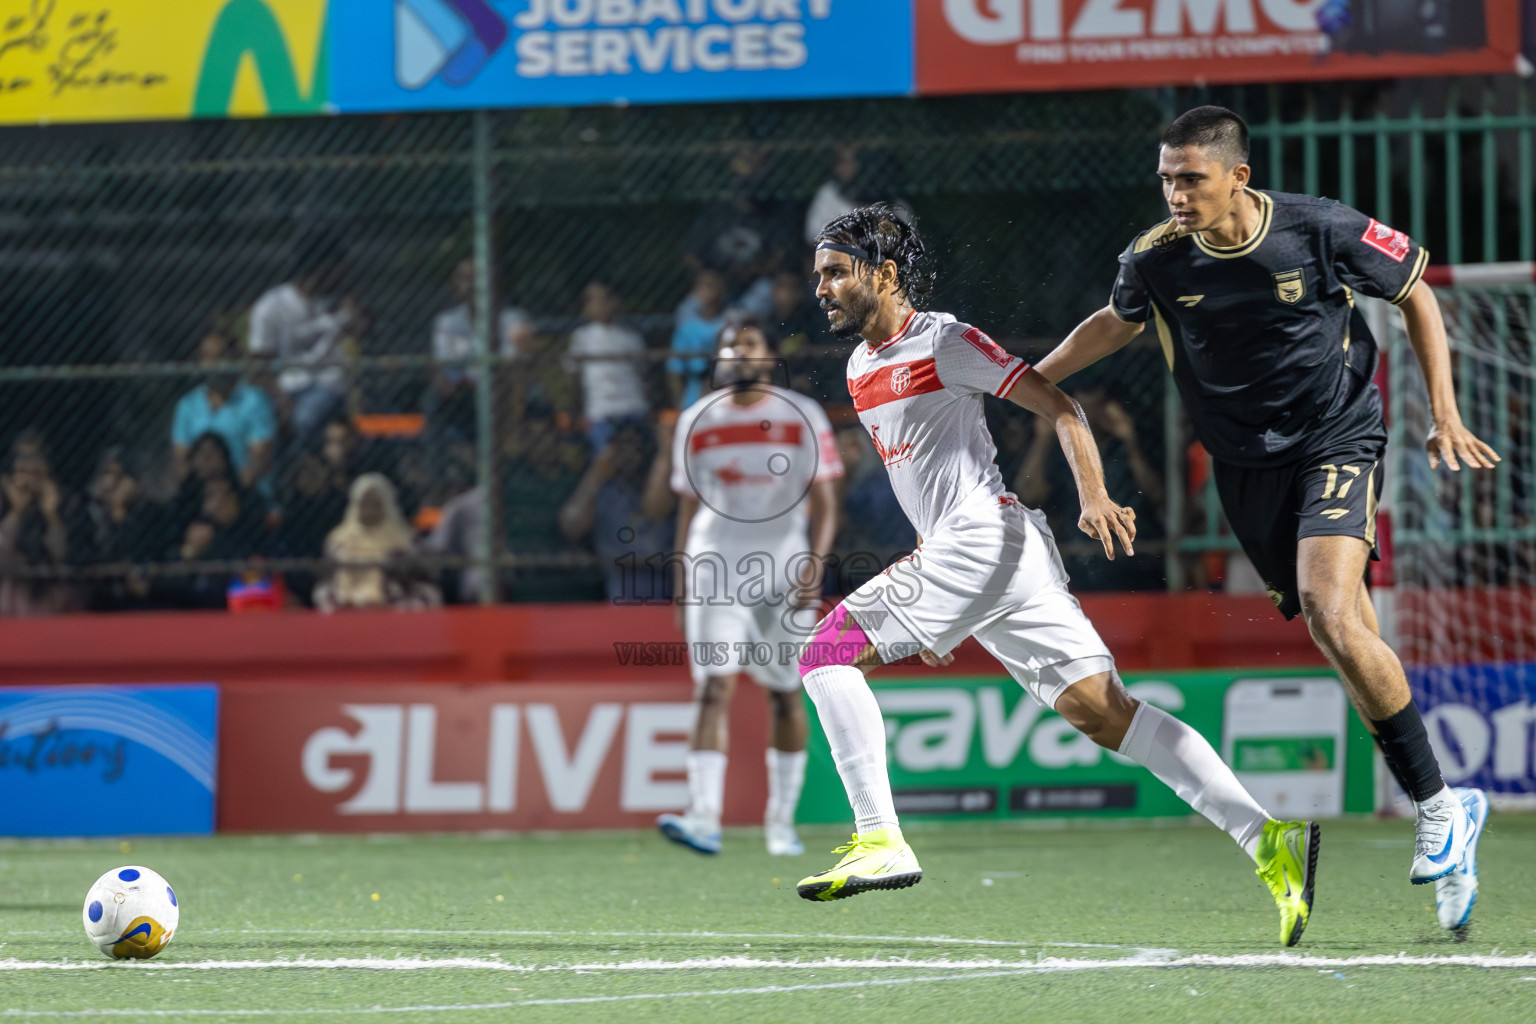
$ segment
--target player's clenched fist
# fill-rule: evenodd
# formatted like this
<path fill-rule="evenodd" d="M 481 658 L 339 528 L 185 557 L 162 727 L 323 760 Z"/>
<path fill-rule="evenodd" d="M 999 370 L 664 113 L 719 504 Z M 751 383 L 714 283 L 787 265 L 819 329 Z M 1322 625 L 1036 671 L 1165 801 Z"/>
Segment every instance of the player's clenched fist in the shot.
<path fill-rule="evenodd" d="M 1107 495 L 1086 502 L 1078 525 L 1086 534 L 1102 542 L 1107 559 L 1115 559 L 1114 538 L 1118 538 L 1127 555 L 1134 555 L 1133 544 L 1136 531 L 1134 509 L 1117 505 Z"/>

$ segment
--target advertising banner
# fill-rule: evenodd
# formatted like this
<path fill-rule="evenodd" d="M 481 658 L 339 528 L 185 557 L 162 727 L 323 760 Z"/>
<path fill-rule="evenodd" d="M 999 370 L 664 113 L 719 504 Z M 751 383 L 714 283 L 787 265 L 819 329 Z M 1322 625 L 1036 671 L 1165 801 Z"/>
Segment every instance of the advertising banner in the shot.
<path fill-rule="evenodd" d="M 39 123 L 318 113 L 328 109 L 327 0 L 0 0 L 0 124 Z"/>
<path fill-rule="evenodd" d="M 1487 790 L 1494 802 L 1536 803 L 1536 700 L 1536 665 L 1525 663 L 1506 664 L 1478 664 L 1411 669 L 1410 682 L 1446 781 L 1453 786 L 1473 786 Z"/>
<path fill-rule="evenodd" d="M 219 823 L 220 830 L 393 831 L 650 827 L 659 812 L 683 809 L 687 802 L 684 761 L 693 714 L 690 685 L 678 683 L 440 684 L 229 686 L 223 691 Z M 891 774 L 899 811 L 906 815 L 948 817 L 1147 817 L 1188 815 L 1190 809 L 1141 767 L 1099 747 L 1030 700 L 1010 678 L 878 678 L 873 683 L 887 720 Z M 1373 809 L 1371 739 L 1348 709 L 1336 678 L 1319 672 L 1209 671 L 1126 677 L 1133 694 L 1180 717 L 1212 740 L 1257 798 L 1279 817 L 1326 816 Z M 733 703 L 725 822 L 740 825 L 760 822 L 765 800 L 766 703 L 752 687 L 742 687 Z M 821 730 L 813 724 L 801 821 L 846 822 L 850 812 Z"/>
<path fill-rule="evenodd" d="M 905 95 L 912 90 L 912 14 L 910 2 L 889 0 L 396 0 L 392 3 L 337 0 L 333 7 L 335 100 L 344 112 L 656 102 L 703 102 L 810 97 Z"/>
<path fill-rule="evenodd" d="M 1425 4 L 1394 0 L 916 0 L 916 85 L 920 94 L 960 93 L 1398 77 L 1512 72 L 1519 53 L 1520 0 L 1466 0 Z"/>
<path fill-rule="evenodd" d="M 1043 710 L 1009 678 L 946 678 L 881 681 L 877 675 L 871 681 L 886 718 L 890 772 L 898 811 L 905 815 L 951 817 L 1148 817 L 1189 815 L 1194 812 L 1145 769 L 1093 743 L 1053 712 Z M 1373 810 L 1372 741 L 1351 712 L 1336 677 L 1322 672 L 1225 671 L 1124 674 L 1132 695 L 1169 712 L 1201 732 L 1222 753 L 1258 801 L 1279 818 L 1322 817 Z M 806 790 L 799 818 L 808 822 L 847 822 L 851 814 L 820 728 L 812 727 Z"/>
<path fill-rule="evenodd" d="M 226 689 L 219 828 L 233 830 L 381 831 L 649 827 L 658 812 L 682 810 L 687 802 L 684 762 L 693 714 L 691 685 L 682 678 L 674 684 L 398 685 L 233 686 Z M 760 822 L 766 799 L 766 701 L 744 687 L 731 708 L 732 754 L 727 793 L 727 823 Z"/>
<path fill-rule="evenodd" d="M 0 836 L 64 836 L 209 833 L 213 830 L 217 755 L 218 690 L 215 686 L 169 685 L 161 686 L 68 686 L 0 689 Z"/>

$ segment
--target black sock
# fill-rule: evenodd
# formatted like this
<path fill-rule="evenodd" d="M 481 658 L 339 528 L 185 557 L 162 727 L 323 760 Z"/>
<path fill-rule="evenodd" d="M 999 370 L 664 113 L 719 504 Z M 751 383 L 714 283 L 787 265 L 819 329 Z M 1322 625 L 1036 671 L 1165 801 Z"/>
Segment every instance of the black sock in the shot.
<path fill-rule="evenodd" d="M 1400 788 L 1406 793 L 1409 789 L 1403 773 L 1392 753 L 1383 742 L 1378 734 L 1372 733 L 1372 739 L 1378 749 L 1381 753 L 1385 764 L 1390 774 Z"/>
<path fill-rule="evenodd" d="M 1378 744 L 1392 773 L 1408 795 L 1416 802 L 1421 802 L 1441 791 L 1444 783 L 1422 719 L 1416 705 L 1411 701 L 1402 710 L 1385 719 L 1372 721 Z"/>

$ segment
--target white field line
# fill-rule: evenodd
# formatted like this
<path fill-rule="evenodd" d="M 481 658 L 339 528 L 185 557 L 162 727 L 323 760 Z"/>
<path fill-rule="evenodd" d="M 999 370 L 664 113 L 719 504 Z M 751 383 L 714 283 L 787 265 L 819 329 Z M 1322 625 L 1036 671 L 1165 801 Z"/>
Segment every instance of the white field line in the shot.
<path fill-rule="evenodd" d="M 196 935 L 351 936 L 469 936 L 510 937 L 669 938 L 779 939 L 794 940 L 890 942 L 1019 948 L 1034 947 L 1124 949 L 1129 947 L 1119 944 L 1068 942 L 1036 942 L 939 936 L 811 934 L 803 933 L 732 933 L 709 931 L 672 932 L 668 931 L 519 930 L 515 929 L 309 929 L 305 928 L 283 929 L 252 928 L 236 929 L 197 929 Z M 58 936 L 58 930 L 0 931 L 0 938 L 11 936 Z"/>
<path fill-rule="evenodd" d="M 562 965 L 530 965 L 483 958 L 313 958 L 226 960 L 139 963 L 98 960 L 73 962 L 0 960 L 0 971 L 19 972 L 91 971 L 113 969 L 141 972 L 263 970 L 277 969 L 402 971 L 469 970 L 524 974 L 574 972 L 769 970 L 918 968 L 971 972 L 1001 969 L 1025 969 L 1035 971 L 1069 971 L 1123 968 L 1325 968 L 1383 966 L 1511 968 L 1536 968 L 1536 952 L 1504 956 L 1468 954 L 1410 956 L 1406 954 L 1336 957 L 1281 953 L 1224 955 L 1194 954 L 1179 956 L 1172 950 L 1144 949 L 1119 959 L 1074 959 L 1044 956 L 1026 962 L 989 959 L 836 958 L 782 960 L 740 956 L 701 957 L 678 960 L 641 959 L 615 962 L 592 962 Z"/>
<path fill-rule="evenodd" d="M 1119 960 L 1056 960 L 1018 968 L 922 976 L 792 985 L 778 985 L 656 993 L 533 999 L 493 1003 L 296 1009 L 195 1009 L 143 1010 L 119 1008 L 84 1010 L 0 1010 L 0 1018 L 159 1017 L 275 1017 L 453 1013 L 513 1009 L 536 1006 L 609 1003 L 648 1000 L 779 994 L 808 991 L 865 988 L 962 981 L 1113 968 L 1157 968 L 1187 966 L 1283 966 L 1288 967 L 1405 965 L 1410 966 L 1514 966 L 1536 963 L 1536 955 L 1528 954 L 1513 957 L 1449 956 L 1442 957 L 1376 956 L 1328 958 L 1280 954 L 1255 954 L 1223 957 L 1206 955 L 1149 959 L 1135 956 Z"/>

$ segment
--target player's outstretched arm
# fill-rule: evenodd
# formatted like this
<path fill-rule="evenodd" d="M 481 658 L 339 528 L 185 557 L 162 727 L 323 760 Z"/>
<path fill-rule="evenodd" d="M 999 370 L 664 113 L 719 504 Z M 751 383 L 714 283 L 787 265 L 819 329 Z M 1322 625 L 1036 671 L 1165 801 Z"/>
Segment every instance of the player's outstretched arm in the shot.
<path fill-rule="evenodd" d="M 1135 513 L 1131 508 L 1119 506 L 1107 495 L 1099 453 L 1081 406 L 1039 373 L 1029 372 L 1020 378 L 1006 397 L 1018 405 L 1044 418 L 1052 424 L 1077 482 L 1082 510 L 1079 527 L 1090 536 L 1102 542 L 1107 558 L 1114 560 L 1114 538 L 1118 537 L 1127 555 L 1134 555 Z"/>
<path fill-rule="evenodd" d="M 1116 316 L 1112 308 L 1107 306 L 1085 319 L 1050 353 L 1033 368 L 1047 380 L 1058 384 L 1072 374 L 1098 361 L 1125 346 L 1144 328 L 1142 324 L 1128 323 Z"/>
<path fill-rule="evenodd" d="M 1470 467 L 1492 469 L 1501 459 L 1491 447 L 1472 434 L 1463 424 L 1456 399 L 1444 323 L 1438 302 L 1431 287 L 1420 279 L 1400 305 L 1409 338 L 1425 378 L 1434 422 L 1426 443 L 1430 467 L 1437 468 L 1443 461 L 1452 471 L 1458 471 L 1462 460 Z"/>

